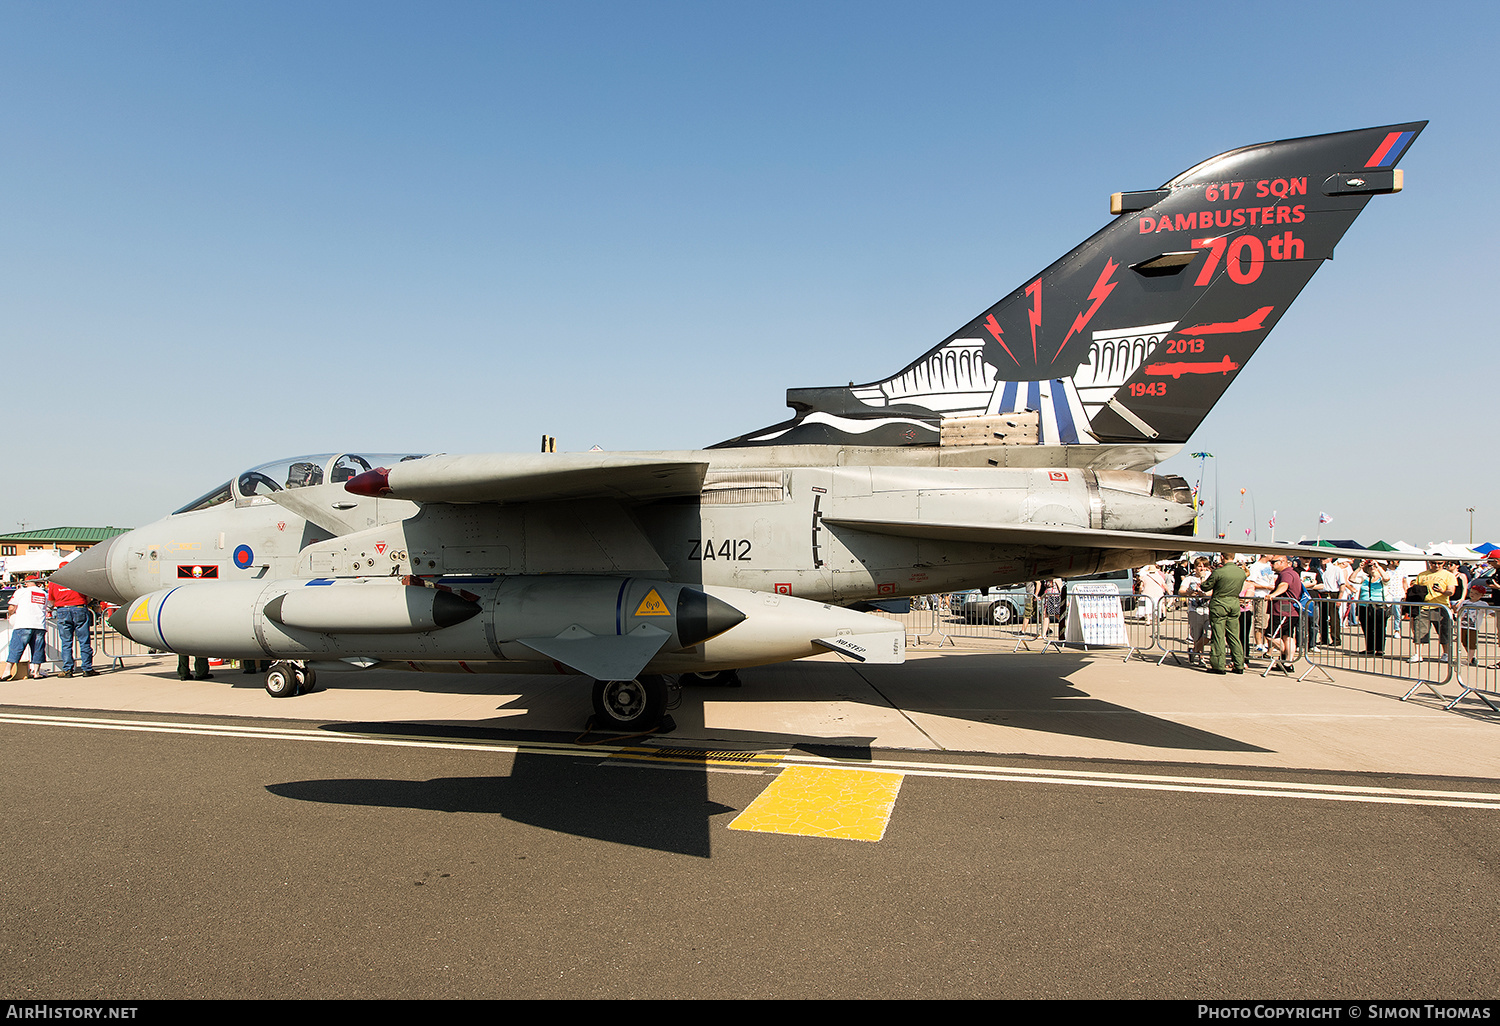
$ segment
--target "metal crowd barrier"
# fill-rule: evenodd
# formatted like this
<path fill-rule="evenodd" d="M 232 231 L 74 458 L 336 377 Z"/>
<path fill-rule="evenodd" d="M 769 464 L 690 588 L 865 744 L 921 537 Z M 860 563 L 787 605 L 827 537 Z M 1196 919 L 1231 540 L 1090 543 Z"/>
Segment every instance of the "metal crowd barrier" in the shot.
<path fill-rule="evenodd" d="M 1319 672 L 1331 683 L 1330 669 L 1377 675 L 1411 683 L 1402 702 L 1424 687 L 1451 709 L 1470 696 L 1500 714 L 1500 608 L 1479 604 L 1461 605 L 1455 612 L 1438 604 L 1399 602 L 1360 603 L 1355 599 L 1316 598 L 1307 612 L 1296 618 L 1297 658 L 1284 669 L 1293 674 L 1302 663 L 1300 682 Z M 1043 651 L 1074 647 L 1063 641 L 1063 617 L 1049 619 L 1049 636 L 1038 639 L 1035 615 L 1010 624 L 971 623 L 939 596 L 918 596 L 907 614 L 882 614 L 906 624 L 909 641 L 956 644 L 955 638 L 1014 639 L 1013 653 L 1040 641 Z M 1187 597 L 1170 595 L 1157 599 L 1137 595 L 1135 609 L 1125 614 L 1127 645 L 1108 647 L 1124 649 L 1126 661 L 1135 655 L 1188 665 L 1193 649 Z M 1281 664 L 1273 650 L 1263 653 L 1256 651 L 1252 621 L 1242 620 L 1248 664 L 1264 664 L 1261 676 L 1267 676 Z M 1412 630 L 1422 609 L 1429 610 L 1428 642 L 1418 645 Z M 1211 649 L 1211 632 L 1205 617 L 1201 663 L 1208 665 Z M 1439 689 L 1453 680 L 1461 691 L 1451 699 Z"/>
<path fill-rule="evenodd" d="M 49 674 L 61 672 L 63 657 L 59 630 L 56 621 L 49 615 L 44 622 L 44 641 L 42 665 L 33 667 L 32 672 L 36 674 Z M 8 657 L 8 652 L 0 652 L 0 658 Z M 29 648 L 23 654 L 28 660 L 30 653 Z"/>
<path fill-rule="evenodd" d="M 1155 638 L 1159 656 L 1156 661 L 1159 666 L 1170 658 L 1177 665 L 1187 665 L 1193 649 L 1190 618 L 1190 606 L 1186 597 L 1165 597 L 1159 604 Z M 1204 630 L 1206 638 L 1206 607 L 1204 608 Z M 1208 650 L 1206 640 L 1203 653 L 1206 660 Z"/>
<path fill-rule="evenodd" d="M 1169 595 L 1158 599 L 1145 596 L 1136 596 L 1133 610 L 1124 611 L 1124 622 L 1129 643 L 1125 660 L 1138 655 L 1144 658 L 1152 658 L 1152 651 L 1160 648 L 1158 632 L 1163 619 L 1172 613 Z"/>
<path fill-rule="evenodd" d="M 93 646 L 95 663 L 108 662 L 111 669 L 124 669 L 124 659 L 130 657 L 139 657 L 157 654 L 156 650 L 140 644 L 118 633 L 109 625 L 105 616 L 95 613 L 92 617 L 90 635 Z"/>
<path fill-rule="evenodd" d="M 1060 651 L 1062 647 L 1062 613 L 1046 617 L 1046 628 L 1043 632 L 1043 623 L 1045 595 L 1028 596 L 1021 617 L 1013 623 L 998 628 L 998 634 L 1013 639 L 1012 653 L 1023 651 L 1031 652 L 1033 643 L 1040 646 L 1040 651 L 1045 652 L 1049 649 Z"/>
<path fill-rule="evenodd" d="M 1310 664 L 1299 680 L 1318 670 L 1328 679 L 1327 669 L 1335 668 L 1411 681 L 1403 702 L 1424 687 L 1441 700 L 1449 700 L 1438 688 L 1454 677 L 1454 647 L 1457 641 L 1456 623 L 1449 609 L 1438 604 L 1402 602 L 1360 603 L 1354 600 L 1314 599 L 1310 616 L 1303 617 L 1299 653 Z M 1419 645 L 1413 637 L 1418 615 L 1424 608 L 1430 611 L 1429 641 Z"/>
<path fill-rule="evenodd" d="M 1188 596 L 1164 596 L 1161 601 L 1162 611 L 1159 615 L 1156 631 L 1157 650 L 1161 653 L 1156 660 L 1159 666 L 1170 658 L 1176 665 L 1192 665 L 1195 653 L 1202 665 L 1207 666 L 1211 661 L 1212 637 L 1206 604 L 1198 610 L 1194 611 Z M 1270 653 L 1257 652 L 1253 624 L 1253 610 L 1242 613 L 1234 627 L 1241 632 L 1248 668 L 1265 660 L 1267 665 L 1261 675 L 1266 676 L 1273 667 Z M 1201 648 L 1194 648 L 1193 626 L 1201 614 Z"/>
<path fill-rule="evenodd" d="M 1070 594 L 1068 603 L 1057 616 L 1049 618 L 1047 636 L 1041 637 L 1039 617 L 1030 617 L 1021 624 L 1002 629 L 1015 633 L 1016 644 L 1012 651 L 1031 650 L 1031 642 L 1040 643 L 1044 652 L 1050 649 L 1060 651 L 1069 648 L 1078 648 L 1087 651 L 1106 649 L 1124 651 L 1124 662 L 1137 655 L 1148 657 L 1158 643 L 1156 635 L 1157 624 L 1163 608 L 1148 597 L 1136 596 L 1130 610 L 1122 609 L 1122 619 L 1126 640 L 1124 644 L 1101 644 L 1097 642 L 1071 642 L 1066 640 L 1066 619 L 1073 614 L 1076 604 Z"/>
<path fill-rule="evenodd" d="M 45 630 L 43 654 L 43 666 L 34 668 L 33 673 L 45 672 L 50 674 L 61 672 L 61 647 L 59 630 L 55 621 L 49 616 L 45 621 Z"/>
<path fill-rule="evenodd" d="M 1086 651 L 1106 649 L 1124 652 L 1122 661 L 1126 662 L 1138 655 L 1149 658 L 1152 649 L 1158 647 L 1157 631 L 1160 618 L 1166 611 L 1165 604 L 1144 596 L 1134 596 L 1133 601 L 1121 603 L 1122 625 L 1126 639 L 1124 643 L 1075 642 L 1066 640 L 1066 627 L 1060 623 L 1058 629 L 1058 640 L 1052 643 L 1057 649 L 1076 648 Z M 1065 612 L 1067 617 L 1073 616 L 1079 604 L 1070 592 Z M 1109 600 L 1109 595 L 1096 596 Z M 1123 607 L 1128 604 L 1132 607 L 1128 610 Z"/>
<path fill-rule="evenodd" d="M 956 645 L 958 639 L 967 638 L 989 640 L 1016 640 L 1015 651 L 1036 640 L 1037 623 L 1025 618 L 1002 625 L 988 621 L 972 621 L 961 609 L 953 608 L 948 595 L 920 595 L 912 598 L 912 608 L 908 613 L 900 614 L 877 611 L 879 615 L 905 624 L 909 644 L 933 643 L 940 647 L 945 644 Z"/>
<path fill-rule="evenodd" d="M 1040 615 L 1035 613 L 1005 628 L 1014 639 L 1012 653 L 1023 651 L 1031 652 L 1033 644 L 1040 645 L 1040 652 L 1046 652 L 1049 648 L 1055 651 L 1061 651 L 1063 647 L 1063 621 L 1061 613 L 1053 617 L 1048 617 L 1045 634 L 1043 630 Z"/>
<path fill-rule="evenodd" d="M 913 610 L 907 614 L 880 614 L 907 623 L 908 639 L 920 645 L 926 638 L 940 647 L 944 644 L 956 645 L 958 639 L 1013 641 L 1011 652 L 1032 651 L 1034 645 L 1040 645 L 1040 651 L 1060 650 L 1069 645 L 1063 638 L 1064 615 L 1049 618 L 1046 637 L 1040 634 L 1040 618 L 1035 603 L 1030 603 L 1020 619 L 1006 624 L 975 620 L 946 602 L 944 596 L 919 596 L 913 599 Z M 1127 659 L 1135 655 L 1150 655 L 1157 647 L 1156 622 L 1164 614 L 1160 605 L 1145 597 L 1136 597 L 1134 610 L 1123 613 L 1127 645 L 1107 647 L 1124 649 Z M 1082 645 L 1086 649 L 1098 649 L 1101 645 Z"/>
<path fill-rule="evenodd" d="M 1488 695 L 1500 695 L 1500 608 L 1479 603 L 1465 603 L 1460 606 L 1456 614 L 1458 642 L 1454 651 L 1456 660 L 1452 667 L 1453 676 L 1461 688 L 1460 693 L 1446 705 L 1444 709 L 1452 709 L 1463 699 L 1472 695 L 1484 703 L 1491 711 L 1500 712 L 1500 708 Z"/>
<path fill-rule="evenodd" d="M 1000 639 L 1009 636 L 1012 632 L 1011 625 L 999 625 L 987 620 L 983 621 L 972 620 L 962 609 L 945 606 L 936 611 L 936 631 L 939 636 L 939 645 L 944 641 L 951 643 L 957 638 L 986 639 Z"/>
<path fill-rule="evenodd" d="M 940 647 L 944 644 L 956 645 L 956 639 L 964 638 L 983 639 L 1002 639 L 1010 637 L 1019 629 L 1017 624 L 998 625 L 992 622 L 972 622 L 961 609 L 951 604 L 948 595 L 932 595 L 913 598 L 914 608 L 911 617 L 921 613 L 926 619 L 919 621 L 926 628 L 915 632 L 910 632 L 920 644 L 924 638 L 931 640 Z M 918 602 L 922 602 L 923 608 L 915 607 Z"/>
<path fill-rule="evenodd" d="M 937 616 L 932 608 L 918 607 L 914 598 L 912 607 L 908 613 L 892 613 L 876 609 L 876 615 L 903 623 L 909 644 L 920 644 L 924 637 L 931 637 L 937 630 L 936 624 Z"/>

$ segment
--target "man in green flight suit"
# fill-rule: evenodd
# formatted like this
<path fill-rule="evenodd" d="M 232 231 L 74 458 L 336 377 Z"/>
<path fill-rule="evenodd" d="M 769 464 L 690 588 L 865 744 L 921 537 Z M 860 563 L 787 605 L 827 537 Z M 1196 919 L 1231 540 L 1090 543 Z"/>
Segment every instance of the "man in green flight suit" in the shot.
<path fill-rule="evenodd" d="M 1212 595 L 1209 605 L 1209 624 L 1212 640 L 1209 672 L 1221 675 L 1225 674 L 1225 642 L 1229 643 L 1234 673 L 1244 673 L 1246 656 L 1239 627 L 1240 613 L 1240 594 L 1247 578 L 1247 571 L 1235 562 L 1231 552 L 1221 553 L 1222 562 L 1202 584 L 1202 590 Z"/>

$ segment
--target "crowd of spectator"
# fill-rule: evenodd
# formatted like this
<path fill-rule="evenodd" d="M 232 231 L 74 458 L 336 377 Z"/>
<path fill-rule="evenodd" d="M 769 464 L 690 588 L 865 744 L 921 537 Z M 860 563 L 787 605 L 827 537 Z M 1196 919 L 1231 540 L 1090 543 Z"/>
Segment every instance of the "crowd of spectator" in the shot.
<path fill-rule="evenodd" d="M 1232 563 L 1244 569 L 1245 577 L 1238 593 L 1238 639 L 1247 654 L 1266 656 L 1287 670 L 1297 657 L 1298 622 L 1305 619 L 1308 650 L 1344 647 L 1344 627 L 1358 627 L 1365 655 L 1384 656 L 1390 639 L 1398 637 L 1407 623 L 1413 650 L 1406 660 L 1418 664 L 1429 657 L 1431 636 L 1437 628 L 1440 660 L 1447 661 L 1455 623 L 1466 663 L 1476 665 L 1479 625 L 1500 603 L 1500 549 L 1478 564 L 1436 559 L 1413 561 L 1270 555 L 1236 557 L 1231 553 L 1180 561 L 1165 567 L 1172 577 L 1171 594 L 1187 604 L 1192 664 L 1203 665 L 1202 654 L 1208 640 L 1209 608 L 1214 592 L 1206 583 L 1219 567 Z M 1223 671 L 1223 661 L 1216 658 L 1212 670 Z"/>
<path fill-rule="evenodd" d="M 1345 648 L 1345 628 L 1350 629 L 1351 644 L 1368 656 L 1385 657 L 1393 639 L 1406 635 L 1410 643 L 1406 661 L 1447 660 L 1455 627 L 1465 663 L 1477 664 L 1480 629 L 1486 616 L 1500 616 L 1500 549 L 1482 560 L 1470 562 L 1444 559 L 1409 560 L 1221 553 L 1147 564 L 1135 570 L 1136 617 L 1149 622 L 1166 613 L 1185 609 L 1190 642 L 1189 663 L 1214 672 L 1242 672 L 1248 658 L 1268 659 L 1287 672 L 1298 657 L 1299 638 L 1305 638 L 1310 653 Z M 1014 587 L 1025 595 L 1016 599 L 1018 618 L 1032 626 L 1036 637 L 1063 636 L 1067 614 L 1068 580 L 1048 579 Z M 932 608 L 944 616 L 963 616 L 958 596 L 934 595 L 914 598 L 913 608 Z M 987 614 L 988 607 L 977 599 L 962 605 L 981 614 L 970 623 L 1006 623 Z M 1211 624 L 1215 605 L 1224 628 L 1217 632 Z"/>

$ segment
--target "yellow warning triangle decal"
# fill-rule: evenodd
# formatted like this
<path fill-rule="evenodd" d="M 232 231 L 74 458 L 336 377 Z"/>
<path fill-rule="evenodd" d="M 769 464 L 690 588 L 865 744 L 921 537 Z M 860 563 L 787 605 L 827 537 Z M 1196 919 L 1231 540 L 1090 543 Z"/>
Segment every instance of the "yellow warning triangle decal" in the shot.
<path fill-rule="evenodd" d="M 149 599 L 145 599 L 133 610 L 128 621 L 133 623 L 142 622 L 150 623 L 149 608 Z"/>
<path fill-rule="evenodd" d="M 640 603 L 635 611 L 634 616 L 670 616 L 671 612 L 659 595 L 655 588 L 652 588 Z"/>

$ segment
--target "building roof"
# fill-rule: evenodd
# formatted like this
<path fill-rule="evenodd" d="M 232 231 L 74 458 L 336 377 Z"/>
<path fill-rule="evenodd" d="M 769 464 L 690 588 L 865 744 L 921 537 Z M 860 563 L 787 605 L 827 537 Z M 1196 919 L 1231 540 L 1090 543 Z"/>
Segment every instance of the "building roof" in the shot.
<path fill-rule="evenodd" d="M 45 529 L 11 532 L 0 532 L 0 541 L 9 542 L 53 542 L 70 543 L 83 542 L 96 543 L 127 532 L 130 528 L 106 527 L 54 527 Z"/>

